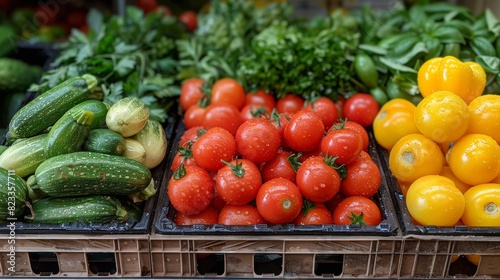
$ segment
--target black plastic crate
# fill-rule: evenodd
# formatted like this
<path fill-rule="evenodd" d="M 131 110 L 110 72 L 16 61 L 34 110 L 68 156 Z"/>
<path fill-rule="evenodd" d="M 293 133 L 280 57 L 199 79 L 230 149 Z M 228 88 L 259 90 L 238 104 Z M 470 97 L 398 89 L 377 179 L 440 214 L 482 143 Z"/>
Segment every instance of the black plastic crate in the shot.
<path fill-rule="evenodd" d="M 380 168 L 382 177 L 382 184 L 378 192 L 374 197 L 374 201 L 379 205 L 382 215 L 382 222 L 377 226 L 347 226 L 330 224 L 328 225 L 319 225 L 297 226 L 292 224 L 282 225 L 271 225 L 263 224 L 248 226 L 229 226 L 218 224 L 209 226 L 205 225 L 184 226 L 176 225 L 174 219 L 176 210 L 170 205 L 166 189 L 172 174 L 169 167 L 176 153 L 180 138 L 185 130 L 182 120 L 177 128 L 175 142 L 170 151 L 167 169 L 161 185 L 164 189 L 159 190 L 160 193 L 154 220 L 155 232 L 158 234 L 218 234 L 222 233 L 231 234 L 302 234 L 349 235 L 394 236 L 398 234 L 399 225 L 395 211 L 385 179 L 386 177 L 384 168 Z M 377 165 L 381 167 L 373 135 L 369 131 L 370 139 L 369 153 Z"/>
<path fill-rule="evenodd" d="M 500 236 L 500 227 L 471 227 L 463 225 L 459 225 L 447 227 L 437 226 L 429 226 L 415 225 L 407 208 L 404 195 L 403 195 L 397 179 L 391 174 L 389 167 L 389 154 L 387 150 L 377 144 L 376 148 L 382 163 L 382 167 L 385 171 L 387 185 L 389 189 L 395 208 L 400 224 L 403 235 L 415 235 L 452 236 L 470 235 L 471 236 Z"/>

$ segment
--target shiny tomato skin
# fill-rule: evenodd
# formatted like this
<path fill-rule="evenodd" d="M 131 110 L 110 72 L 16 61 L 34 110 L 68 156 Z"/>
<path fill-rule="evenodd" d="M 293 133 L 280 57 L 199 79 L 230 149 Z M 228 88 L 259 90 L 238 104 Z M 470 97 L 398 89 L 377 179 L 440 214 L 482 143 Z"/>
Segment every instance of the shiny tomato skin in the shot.
<path fill-rule="evenodd" d="M 353 197 L 348 197 L 341 201 L 335 210 L 333 214 L 334 220 L 334 224 L 343 225 L 349 225 L 354 223 L 350 218 L 356 217 L 360 217 L 361 213 L 363 214 L 361 223 L 355 223 L 358 224 L 364 224 L 368 226 L 376 226 L 380 224 L 382 219 L 382 215 L 380 210 L 377 204 L 373 201 L 368 198 L 364 197 L 352 196 Z"/>
<path fill-rule="evenodd" d="M 292 115 L 292 116 L 284 130 L 284 138 L 288 146 L 292 149 L 299 152 L 307 152 L 315 150 L 320 144 L 324 134 L 325 129 L 321 118 L 315 113 L 309 110 L 301 110 Z"/>
<path fill-rule="evenodd" d="M 174 221 L 176 225 L 184 225 L 184 226 L 200 224 L 203 225 L 212 225 L 217 224 L 218 220 L 219 212 L 213 206 L 208 206 L 205 210 L 198 214 L 192 215 L 188 215 L 178 212 L 175 217 Z"/>
<path fill-rule="evenodd" d="M 261 173 L 263 181 L 264 182 L 268 181 L 275 178 L 284 178 L 289 180 L 295 183 L 296 176 L 296 172 L 294 168 L 288 158 L 292 152 L 280 150 L 274 158 L 264 163 L 261 169 Z"/>
<path fill-rule="evenodd" d="M 242 155 L 243 157 L 252 161 L 257 164 L 265 162 L 275 157 L 280 147 L 280 136 L 278 131 L 272 123 L 268 119 L 262 118 L 246 120 L 238 129 L 235 136 L 238 153 Z"/>
<path fill-rule="evenodd" d="M 264 183 L 257 194 L 256 201 L 256 205 L 259 212 L 266 221 L 272 224 L 283 224 L 292 223 L 297 216 L 299 215 L 303 205 L 303 198 L 297 186 L 292 182 L 283 178 L 275 178 Z"/>
<path fill-rule="evenodd" d="M 291 117 L 292 116 L 286 113 L 281 113 L 283 114 L 279 114 L 277 118 L 273 117 L 270 118 L 271 121 L 276 128 L 277 128 L 280 135 L 281 148 L 285 150 L 286 150 L 290 149 L 287 144 L 284 138 L 284 131 Z"/>
<path fill-rule="evenodd" d="M 276 100 L 272 94 L 268 93 L 261 89 L 254 92 L 250 92 L 246 93 L 245 98 L 245 105 L 261 105 L 270 108 L 275 108 L 276 106 Z"/>
<path fill-rule="evenodd" d="M 281 114 L 282 113 L 293 114 L 297 112 L 302 109 L 303 109 L 305 100 L 301 97 L 297 95 L 291 94 L 287 94 L 285 97 L 281 98 L 276 101 L 276 108 L 277 112 Z"/>
<path fill-rule="evenodd" d="M 210 99 L 210 104 L 227 104 L 231 105 L 235 107 L 239 110 L 244 106 L 246 98 L 245 92 L 243 88 L 239 82 L 231 78 L 222 78 L 215 82 L 212 88 Z"/>
<path fill-rule="evenodd" d="M 360 124 L 353 121 L 346 120 L 343 126 L 343 128 L 357 132 L 357 134 L 361 137 L 363 145 L 362 144 L 362 149 L 367 152 L 369 145 L 369 136 L 367 130 L 362 126 Z M 337 125 L 342 125 L 340 124 L 342 123 L 338 122 L 334 124 Z"/>
<path fill-rule="evenodd" d="M 185 24 L 187 28 L 190 32 L 193 32 L 197 27 L 198 22 L 197 21 L 197 14 L 193 11 L 188 11 L 185 11 L 179 15 L 179 21 Z"/>
<path fill-rule="evenodd" d="M 240 111 L 240 114 L 243 121 L 245 121 L 254 118 L 268 118 L 272 112 L 272 108 L 264 105 L 248 104 L 249 105 L 245 105 Z"/>
<path fill-rule="evenodd" d="M 323 203 L 333 198 L 338 192 L 340 188 L 341 180 L 337 171 L 326 163 L 324 157 L 320 156 L 314 156 L 305 160 L 300 166 L 297 172 L 296 179 L 296 184 L 302 194 L 302 196 L 311 201 L 317 203 Z"/>
<path fill-rule="evenodd" d="M 192 145 L 206 130 L 206 128 L 202 126 L 195 126 L 185 130 L 179 140 L 179 147 L 184 147 L 190 141 Z"/>
<path fill-rule="evenodd" d="M 204 84 L 204 80 L 199 78 L 192 78 L 183 82 L 181 88 L 181 92 L 179 98 L 179 103 L 182 109 L 185 111 L 192 105 L 197 104 L 202 97 L 203 93 L 200 87 Z"/>
<path fill-rule="evenodd" d="M 316 203 L 313 208 L 308 210 L 305 214 L 303 213 L 299 214 L 294 221 L 294 225 L 318 225 L 333 224 L 333 217 L 331 212 L 327 209 L 323 203 Z"/>
<path fill-rule="evenodd" d="M 236 205 L 241 205 L 246 204 L 254 200 L 260 187 L 262 184 L 262 179 L 260 171 L 256 164 L 249 160 L 245 159 L 235 159 L 217 171 L 216 182 L 217 193 L 227 204 Z"/>
<path fill-rule="evenodd" d="M 173 173 L 177 168 L 179 168 L 181 164 L 184 164 L 184 166 L 193 165 L 197 165 L 192 155 L 192 151 L 193 150 L 189 149 L 191 154 L 189 154 L 189 151 L 182 150 L 177 151 L 173 159 L 171 164 L 170 169 Z M 189 148 L 185 148 L 183 149 L 187 149 Z"/>
<path fill-rule="evenodd" d="M 363 196 L 369 198 L 377 193 L 381 184 L 381 173 L 377 164 L 373 161 L 368 153 L 362 151 L 355 161 L 347 165 L 347 177 L 342 180 L 340 192 L 346 197 L 351 196 Z"/>
<path fill-rule="evenodd" d="M 243 122 L 239 111 L 236 107 L 227 104 L 223 105 L 217 104 L 210 104 L 206 109 L 205 113 L 203 117 L 202 126 L 209 128 L 218 127 L 222 127 L 228 131 L 234 136 L 238 128 Z"/>
<path fill-rule="evenodd" d="M 341 201 L 345 198 L 341 193 L 342 192 L 338 192 L 333 198 L 323 204 L 329 209 L 329 210 L 333 215 L 333 213 L 335 209 Z"/>
<path fill-rule="evenodd" d="M 213 127 L 215 128 L 208 129 L 205 134 L 200 137 L 192 146 L 193 156 L 194 159 L 199 166 L 209 171 L 217 171 L 225 165 L 221 160 L 230 161 L 236 156 L 236 142 L 233 136 L 225 129 L 218 127 Z"/>
<path fill-rule="evenodd" d="M 461 219 L 465 225 L 477 227 L 500 227 L 500 184 L 496 183 L 487 183 L 474 186 L 469 189 L 464 193 L 465 203 L 465 209 Z"/>
<path fill-rule="evenodd" d="M 333 157 L 337 157 L 336 162 L 339 165 L 345 164 L 349 164 L 355 161 L 360 153 L 363 149 L 363 141 L 359 134 L 353 130 L 343 129 L 334 130 L 329 131 L 321 141 L 321 150 L 322 154 L 327 155 Z"/>
<path fill-rule="evenodd" d="M 262 224 L 266 224 L 266 222 L 262 216 L 261 216 L 256 207 L 248 204 L 240 205 L 232 205 L 226 204 L 220 211 L 218 220 L 218 224 L 243 226 L 250 225 Z"/>
<path fill-rule="evenodd" d="M 211 202 L 215 194 L 215 182 L 210 174 L 203 168 L 196 166 L 185 166 L 185 175 L 182 177 L 177 179 L 174 173 L 169 181 L 167 191 L 170 202 L 177 211 L 189 215 L 199 214 L 207 208 Z"/>
<path fill-rule="evenodd" d="M 311 102 L 306 102 L 305 108 L 314 111 L 322 119 L 325 129 L 329 129 L 338 119 L 338 111 L 336 106 L 334 102 L 329 98 L 323 96 Z"/>
<path fill-rule="evenodd" d="M 373 96 L 369 94 L 363 93 L 358 93 L 347 99 L 344 105 L 343 110 L 344 117 L 348 120 L 356 122 L 365 127 L 371 126 L 379 110 L 379 105 Z"/>
<path fill-rule="evenodd" d="M 187 109 L 183 116 L 184 125 L 187 129 L 198 126 L 202 126 L 203 123 L 206 110 L 206 107 L 201 107 L 197 104 L 194 104 Z"/>

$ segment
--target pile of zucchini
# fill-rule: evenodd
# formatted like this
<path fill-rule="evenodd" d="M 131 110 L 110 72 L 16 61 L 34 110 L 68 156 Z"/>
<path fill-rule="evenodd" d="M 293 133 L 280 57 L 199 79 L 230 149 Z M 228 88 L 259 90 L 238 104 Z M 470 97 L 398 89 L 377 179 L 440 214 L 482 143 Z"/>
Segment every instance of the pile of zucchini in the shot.
<path fill-rule="evenodd" d="M 158 166 L 166 155 L 167 141 L 165 131 L 160 123 L 149 119 L 149 108 L 140 100 L 133 97 L 124 98 L 111 106 L 95 98 L 93 94 L 98 82 L 94 76 L 86 74 L 80 77 L 72 77 L 37 97 L 16 112 L 9 124 L 7 135 L 7 145 L 0 148 L 0 217 L 3 222 L 8 218 L 23 218 L 25 222 L 40 223 L 61 223 L 82 222 L 86 223 L 129 222 L 139 222 L 142 217 L 142 212 L 138 204 L 148 199 L 155 194 L 156 190 L 150 169 Z"/>

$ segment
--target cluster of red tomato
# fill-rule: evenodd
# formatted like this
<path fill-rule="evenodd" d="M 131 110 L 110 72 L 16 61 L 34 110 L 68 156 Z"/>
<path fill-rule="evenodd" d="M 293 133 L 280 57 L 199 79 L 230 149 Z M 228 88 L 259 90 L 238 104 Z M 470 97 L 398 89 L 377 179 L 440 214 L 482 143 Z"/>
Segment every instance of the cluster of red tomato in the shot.
<path fill-rule="evenodd" d="M 363 126 L 370 125 L 378 110 L 378 104 L 370 95 L 358 94 L 340 106 L 327 97 L 321 97 L 312 101 L 305 101 L 302 97 L 290 94 L 277 100 L 271 95 L 261 90 L 254 93 L 245 93 L 243 87 L 235 80 L 225 77 L 214 84 L 209 95 L 204 95 L 201 88 L 204 83 L 201 79 L 187 80 L 183 85 L 180 98 L 180 104 L 185 113 L 184 122 L 186 129 L 179 142 L 178 150 L 171 164 L 172 175 L 167 188 L 170 202 L 177 211 L 175 222 L 180 225 L 207 224 L 242 225 L 263 224 L 345 224 L 378 225 L 383 217 L 377 205 L 372 199 L 381 185 L 381 172 L 367 152 L 369 141 L 367 132 Z M 339 108 L 349 120 L 358 118 L 359 122 L 339 120 Z"/>
<path fill-rule="evenodd" d="M 172 11 L 168 6 L 159 4 L 156 0 L 138 0 L 135 5 L 146 13 L 155 12 L 163 13 L 167 16 L 172 16 Z M 192 32 L 197 28 L 197 15 L 194 11 L 186 10 L 179 14 L 178 20 L 186 25 L 187 29 Z"/>

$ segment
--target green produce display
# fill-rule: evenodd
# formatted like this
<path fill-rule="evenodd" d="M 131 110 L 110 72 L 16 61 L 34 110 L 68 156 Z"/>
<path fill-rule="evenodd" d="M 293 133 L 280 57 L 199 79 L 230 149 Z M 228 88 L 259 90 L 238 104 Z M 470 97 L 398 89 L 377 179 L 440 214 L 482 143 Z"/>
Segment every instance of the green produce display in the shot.
<path fill-rule="evenodd" d="M 17 140 L 14 144 L 8 147 L 0 156 L 0 167 L 10 170 L 14 170 L 19 177 L 25 177 L 34 174 L 36 169 L 46 158 L 45 147 L 48 134 L 41 134 L 29 138 Z"/>
<path fill-rule="evenodd" d="M 0 58 L 0 95 L 16 92 L 25 91 L 29 88 L 32 83 L 36 82 L 36 80 L 40 74 L 41 71 L 39 67 L 31 66 L 19 60 L 8 58 Z"/>
<path fill-rule="evenodd" d="M 85 151 L 101 153 L 113 155 L 122 155 L 125 153 L 126 145 L 125 138 L 118 133 L 108 129 L 95 129 L 91 130 L 84 144 L 83 148 Z"/>
<path fill-rule="evenodd" d="M 0 167 L 0 186 L 3 186 L 0 189 L 0 221 L 5 222 L 9 218 L 15 218 L 20 217 L 23 213 L 26 206 L 26 202 L 28 201 L 28 189 L 24 180 L 20 177 L 12 173 L 5 169 Z M 14 193 L 15 200 L 13 202 L 10 198 L 12 197 L 11 193 Z"/>

